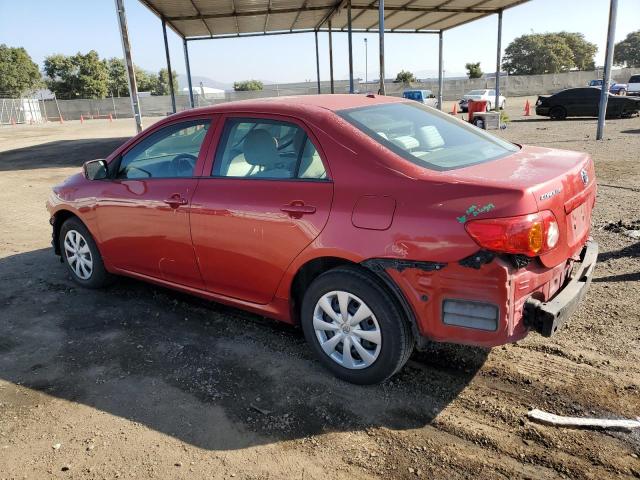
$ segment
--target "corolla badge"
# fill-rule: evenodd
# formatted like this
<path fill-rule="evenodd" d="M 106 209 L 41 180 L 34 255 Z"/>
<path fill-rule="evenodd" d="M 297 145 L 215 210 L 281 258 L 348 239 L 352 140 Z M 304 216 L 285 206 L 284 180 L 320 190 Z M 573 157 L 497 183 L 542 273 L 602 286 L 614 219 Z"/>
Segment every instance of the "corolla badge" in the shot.
<path fill-rule="evenodd" d="M 540 196 L 540 200 L 546 200 L 551 198 L 558 194 L 562 191 L 562 187 L 560 187 L 558 188 L 553 190 L 545 193 Z"/>
<path fill-rule="evenodd" d="M 589 181 L 589 177 L 587 171 L 584 169 L 582 169 L 581 172 L 580 172 L 583 183 L 585 186 L 587 185 Z"/>

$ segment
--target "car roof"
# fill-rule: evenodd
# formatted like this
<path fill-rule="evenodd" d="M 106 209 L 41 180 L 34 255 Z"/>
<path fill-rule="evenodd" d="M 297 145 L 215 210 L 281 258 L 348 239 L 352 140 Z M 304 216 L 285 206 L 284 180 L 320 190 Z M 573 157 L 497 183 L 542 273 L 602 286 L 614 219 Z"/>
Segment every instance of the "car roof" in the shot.
<path fill-rule="evenodd" d="M 215 105 L 188 110 L 175 115 L 184 116 L 197 115 L 211 113 L 243 112 L 278 113 L 293 113 L 303 111 L 331 111 L 335 112 L 340 110 L 388 103 L 407 102 L 402 98 L 369 94 L 365 95 L 351 94 L 322 94 L 320 95 L 306 95 L 275 97 L 227 102 Z"/>

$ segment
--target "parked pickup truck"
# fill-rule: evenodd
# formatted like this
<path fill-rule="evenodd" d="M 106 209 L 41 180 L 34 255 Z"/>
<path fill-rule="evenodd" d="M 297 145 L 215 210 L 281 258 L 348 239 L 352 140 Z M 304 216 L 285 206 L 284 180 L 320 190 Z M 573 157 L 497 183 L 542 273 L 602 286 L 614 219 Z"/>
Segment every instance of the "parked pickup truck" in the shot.
<path fill-rule="evenodd" d="M 637 75 L 632 75 L 629 80 L 627 86 L 627 94 L 630 95 L 640 95 L 640 74 L 635 74 Z"/>

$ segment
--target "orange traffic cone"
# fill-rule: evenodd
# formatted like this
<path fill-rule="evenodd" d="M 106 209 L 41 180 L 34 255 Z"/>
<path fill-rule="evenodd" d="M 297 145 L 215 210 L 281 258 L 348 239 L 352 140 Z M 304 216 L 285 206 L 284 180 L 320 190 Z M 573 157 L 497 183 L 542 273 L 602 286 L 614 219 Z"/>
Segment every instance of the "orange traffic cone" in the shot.
<path fill-rule="evenodd" d="M 11 118 L 11 122 L 12 126 L 16 126 L 16 122 L 13 116 Z"/>
<path fill-rule="evenodd" d="M 111 124 L 113 120 L 112 118 L 112 114 L 109 114 L 109 121 Z"/>
<path fill-rule="evenodd" d="M 82 114 L 81 113 L 80 120 L 81 124 L 82 124 L 84 123 L 84 119 Z"/>
<path fill-rule="evenodd" d="M 455 102 L 452 109 L 451 114 L 455 116 L 458 112 L 457 111 L 457 102 Z"/>
<path fill-rule="evenodd" d="M 524 108 L 524 116 L 529 116 L 531 115 L 530 111 L 531 109 L 530 104 L 528 100 L 527 99 Z"/>
<path fill-rule="evenodd" d="M 63 117 L 60 115 L 59 117 L 59 121 L 62 125 L 64 122 Z"/>

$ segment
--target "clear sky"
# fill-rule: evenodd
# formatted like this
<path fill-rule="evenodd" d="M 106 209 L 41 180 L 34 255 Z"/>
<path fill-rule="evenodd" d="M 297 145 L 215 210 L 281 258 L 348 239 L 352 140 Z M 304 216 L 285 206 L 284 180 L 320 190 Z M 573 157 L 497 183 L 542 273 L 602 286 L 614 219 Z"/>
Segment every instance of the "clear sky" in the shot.
<path fill-rule="evenodd" d="M 0 0 L 0 43 L 25 47 L 35 61 L 41 65 L 46 56 L 55 53 L 72 54 L 96 49 L 102 57 L 123 56 L 113 0 Z M 277 82 L 289 82 L 315 79 L 315 51 L 313 34 L 290 35 L 190 42 L 191 75 L 200 75 L 225 83 L 252 78 Z M 583 33 L 588 40 L 598 45 L 596 64 L 603 65 L 609 0 L 533 0 L 528 3 L 505 11 L 503 18 L 503 48 L 518 35 L 534 32 L 539 33 L 564 30 Z M 447 31 L 444 35 L 444 63 L 446 75 L 463 74 L 465 62 L 480 61 L 483 71 L 495 71 L 497 15 Z M 388 34 L 385 39 L 387 77 L 393 77 L 401 68 L 426 75 L 437 70 L 437 35 Z M 132 45 L 134 62 L 147 70 L 156 71 L 165 65 L 160 20 L 136 0 L 125 0 Z M 640 29 L 640 0 L 619 0 L 619 11 L 615 41 L 623 39 L 629 32 Z M 348 72 L 347 34 L 334 34 L 334 66 L 336 79 L 347 78 Z M 364 34 L 354 34 L 354 69 L 357 76 L 365 77 Z M 181 39 L 169 30 L 172 67 L 180 73 L 185 72 Z M 377 34 L 368 34 L 369 78 L 377 75 L 378 50 Z M 320 33 L 321 77 L 328 80 L 328 51 L 327 34 Z"/>

